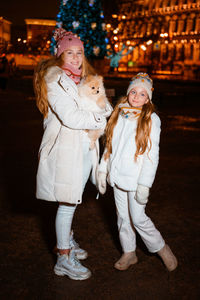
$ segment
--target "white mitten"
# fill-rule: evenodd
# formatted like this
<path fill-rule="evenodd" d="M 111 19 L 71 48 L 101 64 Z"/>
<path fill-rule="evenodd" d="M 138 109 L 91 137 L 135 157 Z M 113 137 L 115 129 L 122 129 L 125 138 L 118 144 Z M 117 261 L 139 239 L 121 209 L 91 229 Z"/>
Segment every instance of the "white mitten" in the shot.
<path fill-rule="evenodd" d="M 98 189 L 101 194 L 105 194 L 106 190 L 106 177 L 107 177 L 106 173 L 100 172 L 98 172 L 97 179 L 97 183 Z"/>
<path fill-rule="evenodd" d="M 145 186 L 142 185 L 138 185 L 136 192 L 135 197 L 136 200 L 139 204 L 144 205 L 148 202 L 149 192 L 149 188 Z"/>
<path fill-rule="evenodd" d="M 105 112 L 103 114 L 104 117 L 107 118 L 110 116 L 113 110 L 113 109 L 110 103 L 108 101 L 106 104 Z"/>

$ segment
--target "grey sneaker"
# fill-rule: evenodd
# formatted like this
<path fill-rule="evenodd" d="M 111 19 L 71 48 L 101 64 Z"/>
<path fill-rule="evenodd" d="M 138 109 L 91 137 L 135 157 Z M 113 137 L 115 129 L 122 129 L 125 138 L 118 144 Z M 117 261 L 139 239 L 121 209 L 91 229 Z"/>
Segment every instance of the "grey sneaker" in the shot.
<path fill-rule="evenodd" d="M 88 279 L 91 275 L 91 274 L 90 270 L 82 265 L 77 258 L 75 254 L 75 252 L 72 248 L 69 255 L 62 255 L 58 254 L 57 261 L 57 262 L 54 268 L 54 273 L 59 276 L 62 276 L 67 275 L 70 279 L 79 280 L 83 280 Z"/>
<path fill-rule="evenodd" d="M 80 260 L 83 260 L 87 258 L 88 256 L 88 255 L 87 251 L 79 247 L 79 245 L 75 240 L 73 236 L 73 231 L 70 236 L 70 249 L 73 249 L 77 258 Z"/>

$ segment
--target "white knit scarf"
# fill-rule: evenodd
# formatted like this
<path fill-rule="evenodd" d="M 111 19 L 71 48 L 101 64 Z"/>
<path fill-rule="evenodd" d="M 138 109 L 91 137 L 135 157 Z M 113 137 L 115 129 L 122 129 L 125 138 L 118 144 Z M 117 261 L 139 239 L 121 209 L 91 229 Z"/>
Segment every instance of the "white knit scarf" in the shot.
<path fill-rule="evenodd" d="M 123 103 L 119 104 L 120 111 L 120 115 L 124 118 L 131 120 L 138 118 L 142 110 L 143 109 L 139 108 L 131 107 L 129 103 L 127 102 L 125 103 Z"/>

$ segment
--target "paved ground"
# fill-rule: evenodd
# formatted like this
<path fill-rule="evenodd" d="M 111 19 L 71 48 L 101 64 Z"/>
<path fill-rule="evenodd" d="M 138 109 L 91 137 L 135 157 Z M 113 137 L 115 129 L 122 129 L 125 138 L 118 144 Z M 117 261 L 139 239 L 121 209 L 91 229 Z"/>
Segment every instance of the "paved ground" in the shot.
<path fill-rule="evenodd" d="M 117 271 L 113 267 L 114 262 L 119 258 L 121 249 L 119 244 L 116 223 L 116 217 L 112 191 L 109 187 L 107 194 L 96 201 L 96 189 L 89 182 L 84 195 L 84 202 L 76 211 L 74 222 L 75 235 L 81 246 L 88 250 L 89 256 L 85 263 L 92 271 L 93 275 L 88 281 L 77 282 L 64 277 L 57 277 L 53 272 L 55 257 L 52 253 L 52 249 L 55 243 L 54 222 L 57 205 L 35 200 L 35 177 L 37 165 L 37 153 L 42 134 L 42 119 L 35 106 L 30 79 L 22 81 L 14 80 L 8 87 L 7 91 L 0 92 L 0 123 L 1 135 L 0 158 L 1 165 L 0 190 L 0 197 L 1 213 L 0 217 L 1 231 L 1 248 L 0 272 L 1 278 L 0 297 L 4 300 L 10 299 L 73 300 L 127 300 L 158 300 L 162 299 L 189 300 L 199 299 L 199 191 L 200 182 L 199 171 L 200 163 L 199 154 L 200 147 L 199 86 L 193 83 L 164 82 L 160 81 L 155 82 L 157 89 L 155 96 L 162 122 L 162 129 L 160 153 L 160 164 L 147 208 L 147 212 L 177 256 L 180 265 L 172 274 L 167 271 L 158 257 L 148 253 L 138 236 L 138 243 L 137 254 L 139 258 L 138 264 L 124 272 Z M 110 89 L 116 87 L 116 96 L 124 93 L 127 85 L 127 80 L 117 80 L 113 79 L 105 82 L 106 87 Z"/>

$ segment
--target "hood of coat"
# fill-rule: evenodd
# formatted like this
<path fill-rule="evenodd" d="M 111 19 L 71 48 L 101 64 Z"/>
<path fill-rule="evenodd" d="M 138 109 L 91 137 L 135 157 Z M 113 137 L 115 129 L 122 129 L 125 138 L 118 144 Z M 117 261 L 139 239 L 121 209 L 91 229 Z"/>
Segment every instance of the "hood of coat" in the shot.
<path fill-rule="evenodd" d="M 60 67 L 56 66 L 53 66 L 48 68 L 44 78 L 45 78 L 46 83 L 48 84 L 58 80 L 58 79 L 62 74 L 63 73 L 64 73 L 62 69 Z"/>

